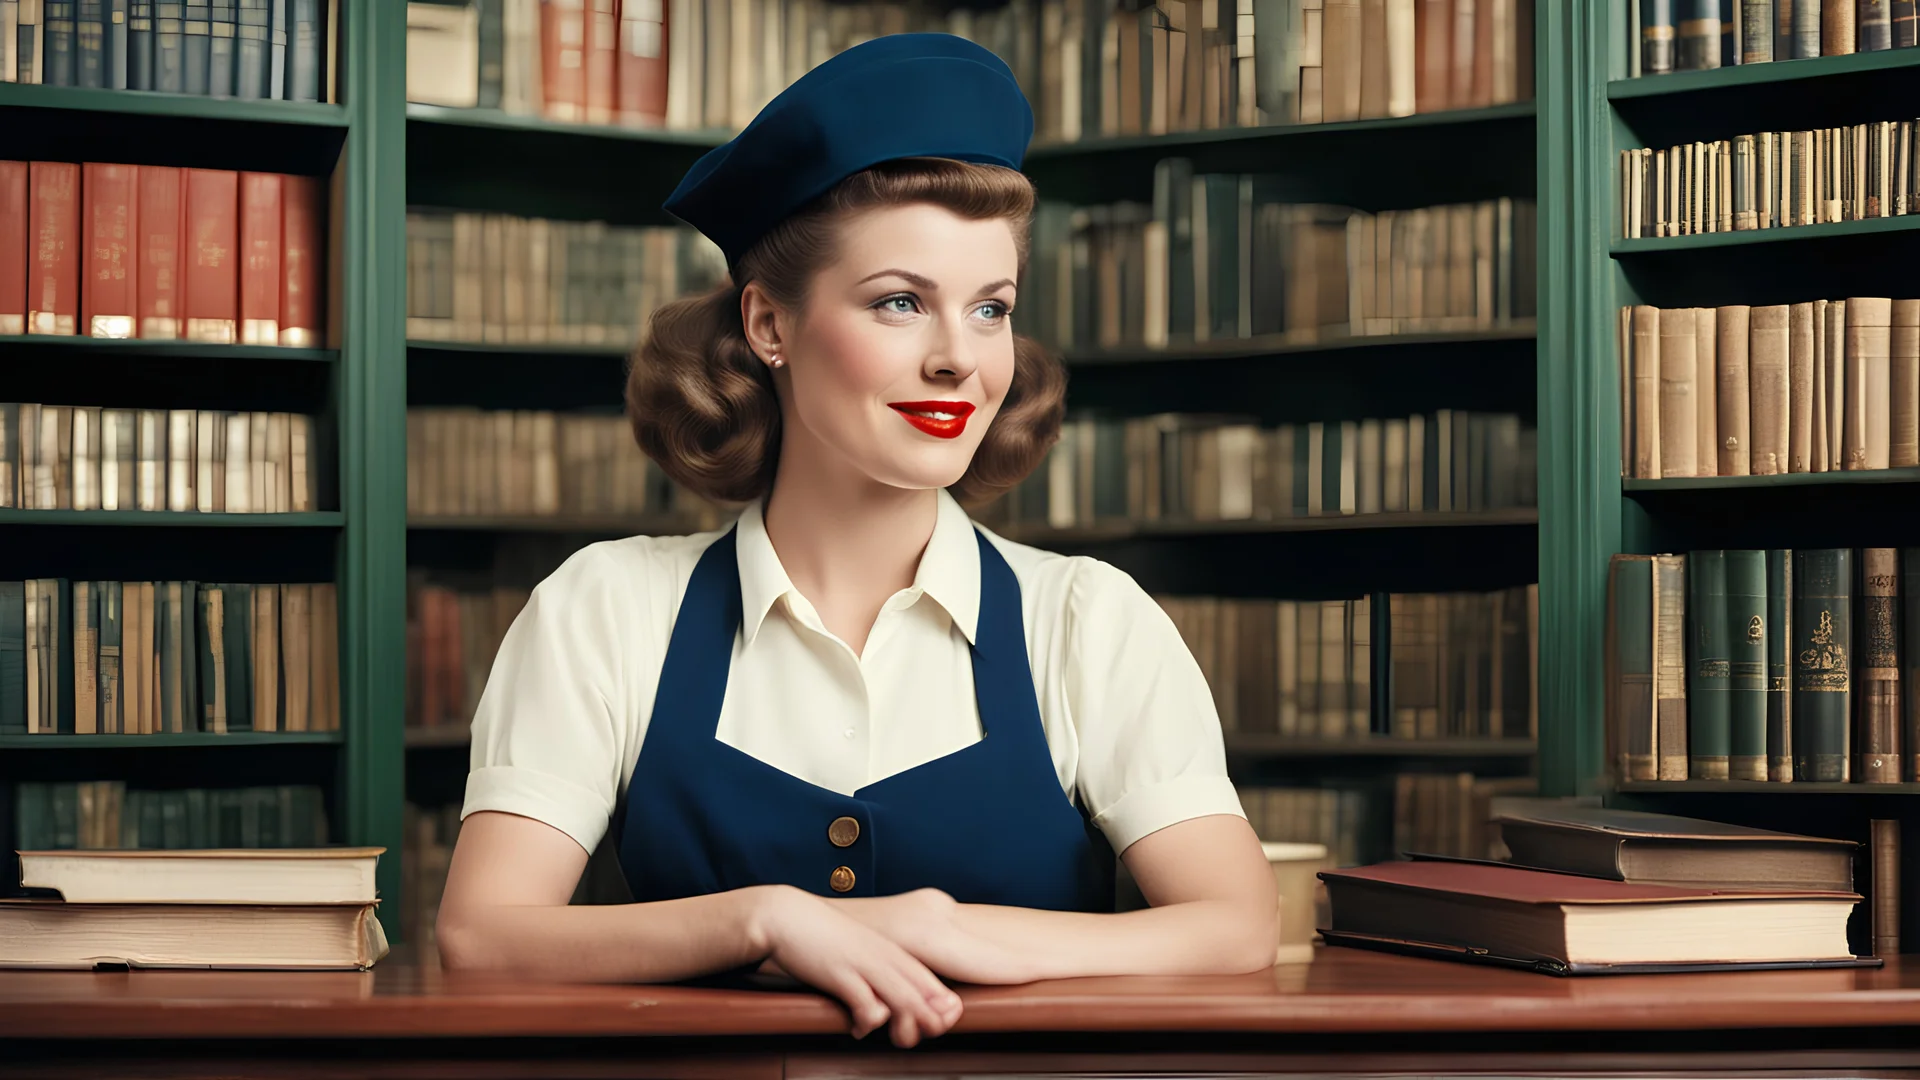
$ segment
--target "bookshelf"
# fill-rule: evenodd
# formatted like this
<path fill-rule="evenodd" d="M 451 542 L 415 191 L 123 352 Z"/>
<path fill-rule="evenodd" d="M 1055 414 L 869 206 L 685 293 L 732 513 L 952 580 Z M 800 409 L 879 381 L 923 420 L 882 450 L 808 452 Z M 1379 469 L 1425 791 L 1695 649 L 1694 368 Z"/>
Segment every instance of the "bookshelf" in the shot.
<path fill-rule="evenodd" d="M 320 177 L 326 196 L 323 346 L 311 348 L 45 336 L 0 337 L 10 400 L 153 409 L 293 410 L 314 417 L 318 510 L 292 513 L 0 509 L 0 555 L 8 578 L 335 582 L 338 602 L 339 730 L 123 735 L 35 734 L 0 737 L 0 822 L 12 844 L 11 795 L 19 783 L 111 781 L 150 790 L 245 785 L 310 785 L 321 791 L 332 841 L 386 846 L 377 887 L 390 906 L 401 901 L 400 703 L 404 692 L 404 473 L 392 466 L 404 457 L 403 285 L 404 5 L 367 0 L 336 0 L 338 79 L 326 103 L 256 100 L 0 82 L 0 122 L 8 160 L 88 162 L 273 172 Z"/>
<path fill-rule="evenodd" d="M 1647 478 L 1624 466 L 1619 309 L 1634 304 L 1661 309 L 1802 304 L 1822 299 L 1907 295 L 1903 271 L 1920 249 L 1920 216 L 1871 217 L 1802 225 L 1623 239 L 1622 151 L 1905 119 L 1895 106 L 1920 87 L 1920 48 L 1908 47 L 1633 77 L 1629 0 L 1578 0 L 1543 12 L 1540 27 L 1542 260 L 1540 411 L 1541 713 L 1541 776 L 1550 794 L 1597 794 L 1608 803 L 1868 842 L 1868 819 L 1898 819 L 1912 844 L 1916 782 L 1863 782 L 1857 763 L 1850 781 L 1719 779 L 1627 779 L 1608 754 L 1617 752 L 1608 714 L 1608 564 L 1614 553 L 1647 555 L 1709 549 L 1853 549 L 1858 577 L 1858 549 L 1911 544 L 1920 519 L 1909 507 L 1920 468 Z M 1901 916 L 1914 918 L 1914 860 L 1903 858 Z M 1852 642 L 1856 681 L 1865 627 L 1856 613 Z M 1693 664 L 1696 629 L 1688 606 L 1687 664 Z M 1856 710 L 1847 717 L 1854 750 L 1861 746 Z M 1853 608 L 1860 611 L 1861 586 L 1850 586 Z"/>

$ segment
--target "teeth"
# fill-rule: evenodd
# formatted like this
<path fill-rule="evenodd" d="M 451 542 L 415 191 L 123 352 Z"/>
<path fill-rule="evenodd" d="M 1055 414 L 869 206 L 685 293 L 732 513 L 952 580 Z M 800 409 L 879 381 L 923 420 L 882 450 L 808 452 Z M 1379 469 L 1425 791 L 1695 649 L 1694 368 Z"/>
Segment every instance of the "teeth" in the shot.
<path fill-rule="evenodd" d="M 957 414 L 942 412 L 930 412 L 909 410 L 905 410 L 912 415 L 939 420 L 950 420 L 956 418 Z"/>

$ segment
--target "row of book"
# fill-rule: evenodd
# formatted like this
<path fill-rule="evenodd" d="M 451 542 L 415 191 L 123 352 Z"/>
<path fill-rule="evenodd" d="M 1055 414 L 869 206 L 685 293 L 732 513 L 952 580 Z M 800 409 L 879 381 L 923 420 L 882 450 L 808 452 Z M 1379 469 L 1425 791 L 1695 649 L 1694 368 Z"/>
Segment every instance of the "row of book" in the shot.
<path fill-rule="evenodd" d="M 403 939 L 424 952 L 435 950 L 437 915 L 461 822 L 461 803 L 455 802 L 426 808 L 409 800 L 403 807 L 402 877 L 400 925 Z"/>
<path fill-rule="evenodd" d="M 0 507 L 31 509 L 122 510 L 221 513 L 282 513 L 317 510 L 320 455 L 316 448 L 314 418 L 303 414 L 179 409 L 129 409 L 0 402 Z"/>
<path fill-rule="evenodd" d="M 1532 802 L 1538 782 L 1530 777 L 1486 778 L 1467 772 L 1403 772 L 1392 775 L 1390 791 L 1350 784 L 1303 786 L 1246 783 L 1236 784 L 1243 810 L 1261 841 L 1326 844 L 1330 862 L 1336 866 L 1353 866 L 1410 852 L 1482 859 L 1503 858 L 1508 854 L 1494 823 L 1496 816 Z"/>
<path fill-rule="evenodd" d="M 340 656 L 337 587 L 332 583 L 253 583 L 70 581 L 61 577 L 0 582 L 0 734 L 146 735 L 176 733 L 340 731 Z"/>
<path fill-rule="evenodd" d="M 506 632 L 531 596 L 531 588 L 516 583 L 435 580 L 419 569 L 409 569 L 407 593 L 407 689 L 404 715 L 407 726 L 424 728 L 463 727 L 470 723 Z"/>
<path fill-rule="evenodd" d="M 328 818 L 323 790 L 311 785 L 246 786 L 225 788 L 131 788 L 121 780 L 90 781 L 19 781 L 13 794 L 14 835 L 8 838 L 16 850 L 168 850 L 230 848 L 250 849 L 316 847 L 328 843 Z"/>
<path fill-rule="evenodd" d="M 1060 348 L 1166 347 L 1218 340 L 1276 336 L 1291 342 L 1314 342 L 1369 335 L 1471 331 L 1511 325 L 1536 314 L 1533 201 L 1511 198 L 1375 213 L 1344 207 L 1290 202 L 1278 178 L 1235 174 L 1194 174 L 1187 159 L 1170 158 L 1156 165 L 1154 202 L 1081 207 L 1042 202 L 1033 227 L 1033 271 L 1022 295 L 1037 302 L 1038 318 L 1020 328 Z"/>
<path fill-rule="evenodd" d="M 707 290 L 727 279 L 723 254 L 707 237 L 683 226 L 628 227 L 497 214 L 415 209 L 407 217 L 407 335 L 411 340 L 506 344 L 563 344 L 629 347 L 638 342 L 654 309 L 671 300 Z"/>
<path fill-rule="evenodd" d="M 408 512 L 415 519 L 468 516 L 657 515 L 681 519 L 691 527 L 716 520 L 713 506 L 670 480 L 637 446 L 629 423 L 623 416 L 534 410 L 484 410 L 468 407 L 413 407 L 408 410 Z"/>
<path fill-rule="evenodd" d="M 1417 512 L 1475 512 L 1535 505 L 1537 432 L 1515 414 L 1444 409 L 1407 417 L 1262 425 L 1249 418 L 1226 415 L 1170 414 L 1123 418 L 1085 414 L 1068 419 L 1045 461 L 1007 493 L 976 510 L 987 525 L 1074 528 L 1113 522 L 1275 521 L 1304 517 Z"/>
<path fill-rule="evenodd" d="M 1915 46 L 1915 0 L 1631 0 L 1628 10 L 1630 77 L 1637 77 Z"/>
<path fill-rule="evenodd" d="M 559 122 L 654 127 L 666 122 L 668 101 L 668 30 L 666 4 L 661 0 L 465 0 L 461 2 L 407 3 L 407 100 L 450 107 L 500 109 L 520 115 L 540 115 Z"/>
<path fill-rule="evenodd" d="M 1607 656 L 1610 749 L 1619 778 L 1627 780 L 1745 780 L 1885 783 L 1920 780 L 1920 697 L 1907 688 L 1920 674 L 1920 602 L 1920 548 L 1807 549 L 1803 550 L 1704 550 L 1678 554 L 1613 556 L 1609 570 Z"/>
<path fill-rule="evenodd" d="M 144 91 L 223 98 L 313 101 L 331 100 L 337 65 L 338 3 L 325 0 L 0 0 L 0 82 Z"/>
<path fill-rule="evenodd" d="M 1288 600 L 1156 595 L 1209 682 L 1223 730 L 1307 741 L 1369 741 L 1372 696 L 1388 694 L 1392 739 L 1534 738 L 1538 728 L 1538 586 L 1526 585 L 1483 593 L 1389 594 L 1389 641 L 1375 640 L 1371 599 Z M 1383 644 L 1390 650 L 1390 686 L 1372 686 L 1373 654 Z"/>
<path fill-rule="evenodd" d="M 1663 309 L 1640 305 L 1619 311 L 1622 475 L 1637 478 L 1760 475 L 1920 466 L 1920 301 L 1857 297 L 1782 305 Z"/>
<path fill-rule="evenodd" d="M 913 31 L 943 31 L 975 40 L 1005 60 L 1036 110 L 1036 139 L 1050 143 L 1104 135 L 1151 134 L 1238 126 L 1330 122 L 1489 106 L 1533 97 L 1532 0 L 1382 0 L 1306 0 L 1273 5 L 1225 0 L 1168 0 L 1144 10 L 1104 0 L 1019 0 L 987 9 L 920 3 L 834 4 L 823 0 L 472 0 L 463 4 L 409 4 L 408 99 L 455 107 L 496 108 L 555 121 L 738 130 L 782 89 L 831 56 L 873 37 Z"/>
<path fill-rule="evenodd" d="M 97 163 L 0 161 L 0 334 L 41 334 L 317 347 L 324 338 L 325 181 L 321 178 L 274 173 Z"/>
<path fill-rule="evenodd" d="M 1781 228 L 1899 216 L 1920 211 L 1920 157 L 1912 152 L 1916 120 L 1881 121 L 1807 131 L 1767 132 L 1714 141 L 1681 144 L 1664 149 L 1631 149 L 1620 151 L 1620 230 L 1623 238 L 1677 236 Z"/>

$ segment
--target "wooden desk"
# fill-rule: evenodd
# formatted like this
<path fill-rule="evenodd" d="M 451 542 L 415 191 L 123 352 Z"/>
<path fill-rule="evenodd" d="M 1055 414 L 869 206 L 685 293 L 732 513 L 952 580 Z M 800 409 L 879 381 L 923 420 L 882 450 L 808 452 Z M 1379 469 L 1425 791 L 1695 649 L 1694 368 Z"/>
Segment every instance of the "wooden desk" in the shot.
<path fill-rule="evenodd" d="M 543 985 L 445 972 L 397 954 L 367 973 L 0 972 L 0 1077 L 520 1077 L 735 1077 L 802 1078 L 1005 1074 L 1252 1075 L 1519 1071 L 1530 1074 L 1770 1070 L 1767 1075 L 1920 1075 L 1920 962 L 1860 970 L 1566 979 L 1323 947 L 1314 962 L 1237 977 L 1089 979 L 963 990 L 965 1015 L 953 1032 L 910 1051 L 895 1050 L 881 1033 L 854 1043 L 834 1002 L 813 994 L 650 986 Z"/>

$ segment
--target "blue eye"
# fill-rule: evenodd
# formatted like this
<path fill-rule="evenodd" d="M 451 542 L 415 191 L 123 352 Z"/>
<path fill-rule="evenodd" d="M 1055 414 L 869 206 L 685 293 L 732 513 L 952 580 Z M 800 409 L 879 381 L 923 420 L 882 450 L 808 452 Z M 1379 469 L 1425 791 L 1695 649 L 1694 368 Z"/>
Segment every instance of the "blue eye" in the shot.
<path fill-rule="evenodd" d="M 909 294 L 896 294 L 880 299 L 874 306 L 878 309 L 884 310 L 894 313 L 906 314 L 911 313 L 917 308 L 917 300 Z M 908 306 L 903 308 L 890 305 L 903 304 Z"/>

